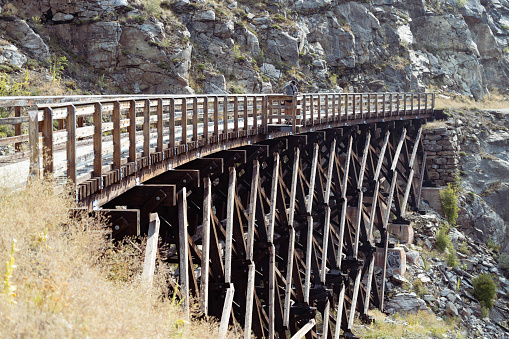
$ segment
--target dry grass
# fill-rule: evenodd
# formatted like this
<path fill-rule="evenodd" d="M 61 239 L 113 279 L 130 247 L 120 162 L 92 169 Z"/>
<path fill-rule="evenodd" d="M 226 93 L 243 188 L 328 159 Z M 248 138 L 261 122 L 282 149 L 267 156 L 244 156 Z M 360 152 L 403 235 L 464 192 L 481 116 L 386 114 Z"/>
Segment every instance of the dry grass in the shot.
<path fill-rule="evenodd" d="M 494 90 L 491 92 L 490 97 L 482 101 L 476 101 L 465 96 L 451 96 L 448 98 L 444 98 L 437 94 L 435 100 L 435 108 L 440 109 L 469 109 L 473 108 L 482 109 L 494 109 L 509 108 L 509 100 L 508 102 L 507 97 Z"/>
<path fill-rule="evenodd" d="M 387 339 L 394 338 L 405 338 L 409 337 L 414 338 L 443 338 L 448 333 L 455 333 L 457 337 L 461 337 L 456 329 L 455 330 L 457 319 L 451 319 L 443 320 L 430 311 L 420 311 L 414 314 L 410 313 L 403 315 L 397 314 L 390 318 L 378 310 L 374 310 L 369 313 L 376 320 L 372 324 L 364 328 L 362 332 L 358 334 L 361 338 L 383 338 Z"/>
<path fill-rule="evenodd" d="M 137 250 L 132 252 L 128 247 L 113 248 L 106 239 L 103 228 L 97 220 L 85 218 L 78 222 L 69 218 L 68 211 L 72 201 L 64 194 L 55 194 L 51 183 L 34 183 L 28 189 L 11 193 L 0 187 L 0 262 L 10 262 L 13 258 L 12 274 L 5 274 L 2 268 L 3 287 L 0 294 L 0 338 L 26 337 L 51 338 L 85 337 L 96 338 L 124 338 L 164 337 L 201 338 L 217 337 L 217 323 L 185 323 L 179 309 L 170 299 L 161 297 L 161 285 L 149 294 L 138 283 L 139 275 L 127 273 L 126 267 L 139 267 L 144 255 Z M 165 270 L 159 269 L 157 282 L 164 280 Z M 10 252 L 14 238 L 16 250 L 11 257 Z M 116 260 L 123 257 L 132 257 L 127 260 Z"/>

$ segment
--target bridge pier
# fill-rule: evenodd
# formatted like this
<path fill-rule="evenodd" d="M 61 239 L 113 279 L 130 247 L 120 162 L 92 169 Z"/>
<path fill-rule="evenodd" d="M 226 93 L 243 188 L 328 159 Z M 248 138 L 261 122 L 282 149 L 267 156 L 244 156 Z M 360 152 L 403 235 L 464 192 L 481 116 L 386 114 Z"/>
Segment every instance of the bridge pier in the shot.
<path fill-rule="evenodd" d="M 418 191 L 422 182 L 423 156 L 420 122 L 389 122 L 330 129 L 267 140 L 260 143 L 217 153 L 188 163 L 151 179 L 105 204 L 105 208 L 114 209 L 120 206 L 140 213 L 140 232 L 145 234 L 149 214 L 157 212 L 161 219 L 161 238 L 166 250 L 159 252 L 162 259 L 170 263 L 188 263 L 187 284 L 175 278 L 168 288 L 180 288 L 179 294 L 199 298 L 207 315 L 239 324 L 248 332 L 252 331 L 258 337 L 288 338 L 304 331 L 306 337 L 315 338 L 320 334 L 324 337 L 352 336 L 353 320 L 357 311 L 364 320 L 370 307 L 383 308 L 386 274 L 385 265 L 381 276 L 376 276 L 374 268 L 376 243 L 382 246 L 382 261 L 387 261 L 390 224 L 404 220 L 404 212 L 417 206 Z M 179 225 L 183 214 L 178 212 L 176 196 L 185 188 L 187 202 L 186 217 L 187 235 L 180 234 Z M 124 218 L 128 226 L 123 234 L 133 234 L 137 224 Z M 181 253 L 179 243 L 187 239 L 188 253 Z M 231 301 L 231 312 L 224 314 L 225 303 Z M 316 312 L 320 312 L 323 323 L 316 325 Z M 204 257 L 209 258 L 208 265 L 204 265 Z M 210 208 L 205 207 L 209 198 Z M 200 274 L 195 267 L 202 267 Z"/>

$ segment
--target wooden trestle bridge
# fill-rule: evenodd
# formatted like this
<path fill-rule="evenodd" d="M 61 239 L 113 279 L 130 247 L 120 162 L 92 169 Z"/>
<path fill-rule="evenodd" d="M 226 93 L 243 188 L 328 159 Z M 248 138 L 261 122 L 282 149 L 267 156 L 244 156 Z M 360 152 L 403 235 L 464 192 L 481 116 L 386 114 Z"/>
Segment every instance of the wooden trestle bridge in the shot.
<path fill-rule="evenodd" d="M 242 326 L 248 339 L 252 332 L 258 338 L 316 338 L 353 337 L 352 328 L 356 314 L 366 320 L 369 307 L 384 308 L 386 268 L 377 277 L 374 267 L 377 246 L 386 263 L 389 240 L 388 225 L 405 222 L 405 211 L 418 208 L 422 183 L 426 176 L 426 155 L 422 146 L 422 124 L 434 115 L 434 94 L 379 93 L 328 94 L 322 93 L 289 97 L 259 94 L 218 96 L 212 95 L 184 96 L 168 95 L 55 98 L 3 98 L 0 103 L 4 112 L 12 111 L 12 117 L 0 119 L 0 124 L 14 124 L 15 136 L 0 139 L 0 146 L 14 145 L 15 155 L 0 156 L 0 161 L 25 161 L 31 176 L 50 175 L 60 181 L 69 180 L 75 185 L 77 206 L 91 210 L 100 210 L 110 218 L 113 237 L 149 234 L 149 242 L 160 246 L 159 256 L 163 261 L 179 264 L 169 287 L 183 300 L 183 307 L 189 313 L 189 297 L 198 298 L 202 314 L 222 319 L 221 333 L 225 333 L 228 323 Z M 284 100 L 291 100 L 292 104 L 283 107 Z"/>

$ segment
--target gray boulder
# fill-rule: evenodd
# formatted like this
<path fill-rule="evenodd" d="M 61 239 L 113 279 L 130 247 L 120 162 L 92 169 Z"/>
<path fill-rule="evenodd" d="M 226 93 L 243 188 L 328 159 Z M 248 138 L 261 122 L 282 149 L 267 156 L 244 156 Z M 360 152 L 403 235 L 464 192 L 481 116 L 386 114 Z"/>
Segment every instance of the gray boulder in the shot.
<path fill-rule="evenodd" d="M 398 293 L 387 302 L 386 307 L 392 314 L 397 312 L 401 313 L 416 312 L 420 310 L 426 310 L 427 308 L 425 301 L 417 297 L 416 294 L 412 292 L 413 293 Z"/>

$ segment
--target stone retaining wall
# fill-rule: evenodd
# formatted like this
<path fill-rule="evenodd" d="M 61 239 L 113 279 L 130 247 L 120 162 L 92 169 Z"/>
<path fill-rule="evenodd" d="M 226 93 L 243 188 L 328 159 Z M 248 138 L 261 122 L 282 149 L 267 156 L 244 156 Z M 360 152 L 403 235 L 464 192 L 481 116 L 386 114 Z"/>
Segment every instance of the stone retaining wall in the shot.
<path fill-rule="evenodd" d="M 445 126 L 430 130 L 423 130 L 423 145 L 427 155 L 427 162 L 428 178 L 436 187 L 445 186 L 447 183 L 454 182 L 455 176 L 459 170 L 459 155 L 460 147 L 457 134 L 455 129 L 449 126 Z"/>

